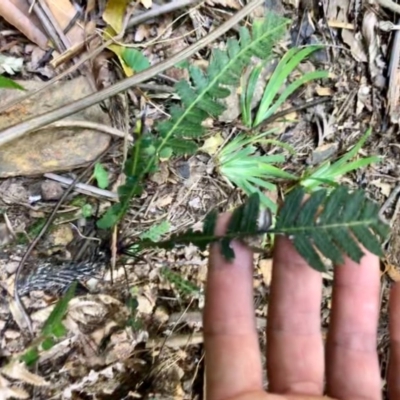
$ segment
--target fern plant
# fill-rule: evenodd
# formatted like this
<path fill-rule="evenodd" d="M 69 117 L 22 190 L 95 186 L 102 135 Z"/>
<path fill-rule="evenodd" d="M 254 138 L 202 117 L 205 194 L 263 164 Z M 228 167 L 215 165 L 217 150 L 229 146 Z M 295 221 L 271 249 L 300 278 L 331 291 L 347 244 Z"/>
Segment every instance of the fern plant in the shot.
<path fill-rule="evenodd" d="M 256 114 L 253 119 L 252 112 L 252 107 L 253 99 L 259 79 L 261 73 L 266 63 L 261 63 L 252 69 L 246 82 L 244 82 L 240 100 L 243 122 L 247 127 L 256 128 L 275 113 L 295 91 L 305 84 L 313 80 L 319 79 L 328 78 L 330 72 L 323 70 L 319 70 L 310 72 L 303 74 L 297 79 L 292 82 L 284 89 L 284 85 L 289 76 L 293 73 L 308 56 L 314 52 L 320 50 L 324 46 L 309 46 L 302 48 L 294 47 L 287 51 L 281 59 L 274 70 L 264 90 L 262 98 L 257 108 Z"/>
<path fill-rule="evenodd" d="M 221 114 L 225 108 L 219 101 L 229 95 L 230 91 L 226 86 L 239 86 L 242 71 L 245 66 L 249 64 L 251 57 L 256 56 L 261 59 L 266 59 L 271 55 L 272 49 L 277 40 L 285 33 L 288 20 L 270 12 L 265 19 L 254 22 L 251 33 L 245 26 L 240 28 L 239 39 L 229 39 L 225 51 L 217 49 L 213 50 L 210 62 L 206 72 L 193 65 L 188 68 L 192 84 L 184 80 L 177 83 L 175 88 L 182 101 L 182 106 L 172 106 L 170 110 L 171 118 L 156 125 L 157 135 L 148 136 L 136 141 L 133 146 L 131 156 L 125 167 L 126 183 L 118 190 L 119 198 L 119 203 L 112 206 L 98 223 L 99 228 L 109 228 L 115 225 L 125 214 L 128 208 L 130 199 L 141 192 L 141 186 L 146 175 L 156 169 L 158 159 L 165 156 L 191 154 L 197 150 L 198 146 L 195 140 L 203 135 L 204 131 L 201 123 L 208 117 L 215 117 Z"/>
<path fill-rule="evenodd" d="M 285 162 L 285 157 L 283 154 L 267 155 L 257 155 L 257 149 L 256 145 L 265 144 L 272 144 L 279 147 L 283 147 L 291 152 L 295 151 L 289 146 L 277 140 L 266 138 L 275 131 L 271 130 L 260 134 L 252 135 L 239 134 L 221 149 L 217 157 L 218 172 L 229 182 L 235 185 L 244 191 L 249 196 L 255 193 L 259 194 L 262 206 L 269 208 L 274 214 L 277 210 L 277 205 L 267 196 L 261 190 L 265 190 L 272 192 L 276 191 L 276 186 L 272 181 L 277 179 L 296 180 L 296 176 L 288 172 L 277 166 Z"/>
<path fill-rule="evenodd" d="M 205 219 L 203 230 L 195 232 L 191 229 L 181 234 L 174 235 L 168 240 L 157 242 L 146 240 L 137 243 L 141 249 L 156 247 L 170 249 L 179 244 L 187 245 L 191 243 L 204 250 L 209 243 L 220 242 L 222 255 L 228 260 L 232 260 L 235 256 L 234 252 L 230 245 L 232 239 L 242 239 L 267 233 L 285 235 L 291 239 L 296 249 L 312 268 L 322 272 L 326 269 L 322 257 L 325 257 L 336 265 L 342 265 L 344 254 L 358 263 L 364 254 L 361 246 L 378 256 L 382 256 L 381 244 L 386 238 L 389 232 L 389 225 L 379 218 L 379 205 L 368 199 L 363 189 L 351 192 L 344 186 L 338 186 L 330 192 L 325 189 L 318 190 L 307 197 L 305 188 L 297 186 L 286 198 L 282 207 L 278 213 L 276 226 L 272 228 L 267 224 L 263 226 L 259 225 L 260 205 L 259 195 L 256 193 L 249 197 L 246 203 L 239 207 L 233 212 L 226 234 L 218 237 L 214 234 L 216 224 L 217 214 L 214 210 Z M 266 219 L 271 222 L 271 217 Z"/>

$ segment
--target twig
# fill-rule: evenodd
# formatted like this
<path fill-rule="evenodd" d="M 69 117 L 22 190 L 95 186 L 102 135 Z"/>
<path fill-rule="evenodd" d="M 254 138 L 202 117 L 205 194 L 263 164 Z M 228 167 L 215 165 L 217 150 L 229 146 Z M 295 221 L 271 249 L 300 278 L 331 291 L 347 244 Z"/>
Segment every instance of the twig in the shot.
<path fill-rule="evenodd" d="M 102 189 L 89 185 L 81 183 L 77 183 L 74 185 L 76 191 L 83 194 L 94 196 L 98 196 L 105 197 L 109 199 L 114 201 L 118 200 L 118 195 L 110 191 Z M 52 173 L 45 173 L 44 176 L 45 178 L 59 182 L 63 186 L 70 186 L 75 180 L 68 178 Z"/>
<path fill-rule="evenodd" d="M 400 5 L 391 0 L 376 0 L 378 4 L 379 4 L 383 7 L 389 9 L 395 13 L 400 14 Z"/>
<path fill-rule="evenodd" d="M 264 1 L 262 0 L 253 0 L 222 25 L 197 42 L 170 58 L 140 73 L 126 79 L 100 91 L 57 109 L 22 122 L 6 129 L 0 133 L 0 146 L 23 136 L 51 123 L 59 120 L 73 114 L 99 103 L 139 83 L 146 81 L 182 61 L 188 58 L 224 34 L 248 15 Z"/>
<path fill-rule="evenodd" d="M 170 2 L 160 6 L 144 12 L 138 15 L 132 17 L 129 21 L 127 27 L 130 28 L 137 25 L 156 17 L 158 17 L 163 14 L 170 13 L 179 9 L 195 4 L 200 2 L 200 0 L 177 0 Z"/>
<path fill-rule="evenodd" d="M 36 237 L 30 244 L 27 250 L 21 260 L 16 271 L 15 275 L 14 298 L 15 303 L 22 315 L 24 319 L 27 324 L 29 331 L 33 338 L 33 329 L 31 321 L 29 316 L 26 311 L 24 306 L 18 293 L 21 273 L 24 265 L 34 248 L 41 238 L 45 233 L 51 224 L 55 217 L 57 212 L 61 205 L 70 193 L 78 181 L 109 151 L 106 149 L 94 160 L 76 177 L 72 183 L 66 190 L 58 202 L 53 209 L 51 213 L 46 222 L 39 233 Z"/>
<path fill-rule="evenodd" d="M 59 52 L 63 52 L 66 48 L 63 42 L 55 25 L 54 21 L 51 21 L 50 16 L 43 7 L 43 4 L 34 0 L 28 0 L 35 14 L 40 21 L 44 29 L 49 36 L 51 40 L 54 44 Z"/>
<path fill-rule="evenodd" d="M 96 130 L 114 136 L 118 137 L 123 138 L 125 137 L 125 133 L 120 130 L 116 128 L 101 124 L 88 121 L 72 120 L 61 120 L 63 121 L 58 121 L 46 126 L 39 128 L 39 130 L 54 128 L 79 128 Z M 127 137 L 127 141 L 133 141 L 133 137 Z"/>

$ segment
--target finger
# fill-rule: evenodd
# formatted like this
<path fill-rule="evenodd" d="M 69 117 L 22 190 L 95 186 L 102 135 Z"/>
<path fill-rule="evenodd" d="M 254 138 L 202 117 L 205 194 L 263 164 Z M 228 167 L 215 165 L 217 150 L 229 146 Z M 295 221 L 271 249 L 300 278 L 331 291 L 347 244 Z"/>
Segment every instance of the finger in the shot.
<path fill-rule="evenodd" d="M 232 244 L 235 254 L 235 260 L 231 263 L 226 262 L 220 253 L 219 245 L 213 245 L 210 250 L 210 262 L 207 279 L 204 318 L 204 337 L 206 369 L 207 398 L 215 400 L 231 398 L 239 394 L 262 389 L 262 374 L 261 359 L 255 321 L 253 301 L 253 257 L 251 251 L 243 244 L 233 240 Z M 230 215 L 225 214 L 220 217 L 217 226 L 217 235 L 225 232 Z"/>
<path fill-rule="evenodd" d="M 332 297 L 332 310 L 330 320 L 330 324 L 327 341 L 327 391 L 328 395 L 342 399 L 381 399 L 381 382 L 377 351 L 377 333 L 380 302 L 380 280 L 379 259 L 370 253 L 366 253 L 359 265 L 348 259 L 343 266 L 335 267 Z"/>
<path fill-rule="evenodd" d="M 390 343 L 390 355 L 388 373 L 388 385 L 389 399 L 400 399 L 400 282 L 396 282 L 391 290 L 389 304 L 389 321 Z"/>
<path fill-rule="evenodd" d="M 320 317 L 322 282 L 321 274 L 310 268 L 304 260 L 298 255 L 288 238 L 280 237 L 277 241 L 274 253 L 274 258 L 270 297 L 268 312 L 267 335 L 267 369 L 270 392 L 284 394 L 322 395 L 323 391 L 324 365 L 324 355 Z"/>

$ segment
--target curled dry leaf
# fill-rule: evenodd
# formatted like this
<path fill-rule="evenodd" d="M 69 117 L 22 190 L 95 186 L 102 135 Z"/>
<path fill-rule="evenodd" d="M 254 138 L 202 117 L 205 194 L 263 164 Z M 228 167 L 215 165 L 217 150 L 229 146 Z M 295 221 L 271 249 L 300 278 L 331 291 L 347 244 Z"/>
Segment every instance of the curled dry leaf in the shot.
<path fill-rule="evenodd" d="M 378 24 L 378 20 L 376 14 L 372 12 L 367 11 L 364 15 L 362 26 L 362 31 L 363 37 L 367 45 L 368 51 L 369 68 L 370 72 L 371 78 L 375 86 L 379 88 L 383 88 L 385 84 L 385 79 L 383 76 L 383 69 L 385 68 L 385 64 L 382 58 L 380 48 L 379 37 L 376 32 L 376 28 Z"/>
<path fill-rule="evenodd" d="M 22 0 L 0 0 L 0 14 L 6 21 L 17 29 L 30 40 L 44 50 L 48 47 L 47 43 L 47 39 L 42 30 L 39 21 L 29 13 L 29 8 L 28 3 Z"/>
<path fill-rule="evenodd" d="M 27 399 L 29 398 L 29 394 L 25 391 L 23 389 L 15 387 L 10 387 L 10 382 L 0 375 L 0 400 L 15 399 Z"/>
<path fill-rule="evenodd" d="M 45 379 L 39 376 L 32 373 L 26 369 L 24 363 L 17 361 L 12 361 L 2 368 L 0 370 L 1 373 L 8 377 L 37 387 L 48 386 L 49 384 Z"/>
<path fill-rule="evenodd" d="M 349 46 L 351 51 L 351 53 L 354 59 L 359 62 L 367 62 L 368 60 L 367 56 L 364 50 L 363 41 L 361 36 L 359 33 L 355 34 L 351 31 L 347 29 L 343 29 L 342 32 L 342 36 L 343 42 Z"/>

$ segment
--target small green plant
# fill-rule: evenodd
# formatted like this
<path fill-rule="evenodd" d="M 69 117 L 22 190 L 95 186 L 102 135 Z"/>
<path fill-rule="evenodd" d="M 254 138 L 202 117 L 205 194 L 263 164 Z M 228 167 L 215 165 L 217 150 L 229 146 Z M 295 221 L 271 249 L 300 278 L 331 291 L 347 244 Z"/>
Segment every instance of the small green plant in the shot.
<path fill-rule="evenodd" d="M 13 89 L 25 91 L 25 88 L 20 85 L 12 80 L 1 75 L 0 76 L 0 88 L 11 89 Z"/>
<path fill-rule="evenodd" d="M 322 46 L 309 46 L 302 48 L 295 47 L 287 51 L 275 68 L 266 86 L 261 100 L 254 117 L 252 115 L 252 104 L 254 95 L 260 75 L 266 63 L 261 63 L 252 69 L 242 91 L 240 99 L 243 123 L 248 127 L 252 128 L 256 128 L 275 113 L 287 100 L 295 91 L 305 84 L 313 80 L 326 78 L 330 75 L 328 71 L 321 70 L 309 72 L 304 74 L 284 88 L 285 83 L 288 78 L 310 54 L 324 47 Z"/>
<path fill-rule="evenodd" d="M 175 272 L 168 268 L 163 267 L 160 272 L 162 276 L 172 284 L 173 284 L 179 293 L 182 297 L 187 296 L 192 296 L 199 293 L 200 289 L 195 285 L 189 281 L 185 279 L 179 274 Z"/>
<path fill-rule="evenodd" d="M 109 182 L 109 178 L 107 170 L 104 167 L 101 163 L 96 163 L 94 169 L 94 176 L 96 180 L 99 187 L 99 188 L 104 189 L 108 188 Z"/>
<path fill-rule="evenodd" d="M 196 140 L 202 137 L 205 132 L 202 122 L 208 117 L 218 117 L 225 109 L 220 100 L 228 96 L 231 91 L 225 86 L 239 86 L 243 68 L 249 64 L 251 57 L 256 56 L 262 59 L 268 59 L 277 40 L 285 33 L 288 20 L 269 12 L 264 20 L 254 22 L 252 33 L 245 27 L 240 27 L 240 40 L 232 39 L 227 40 L 227 49 L 223 51 L 218 49 L 213 50 L 209 66 L 205 72 L 192 64 L 189 68 L 191 84 L 185 80 L 178 82 L 175 88 L 181 99 L 181 106 L 174 105 L 170 109 L 171 118 L 156 125 L 157 135 L 138 135 L 132 148 L 130 156 L 125 164 L 124 172 L 127 177 L 125 184 L 118 189 L 119 203 L 112 206 L 98 222 L 100 228 L 110 228 L 120 221 L 128 209 L 130 200 L 142 192 L 142 186 L 146 175 L 156 170 L 159 158 L 168 158 L 173 154 L 178 155 L 193 154 L 199 146 Z"/>
<path fill-rule="evenodd" d="M 242 239 L 265 234 L 275 234 L 284 235 L 290 238 L 298 252 L 307 260 L 311 267 L 319 271 L 325 271 L 325 266 L 320 255 L 321 254 L 336 265 L 343 264 L 343 253 L 358 263 L 364 254 L 360 244 L 366 249 L 377 255 L 382 256 L 381 244 L 386 238 L 389 232 L 389 225 L 379 218 L 379 205 L 367 198 L 363 189 L 351 192 L 344 186 L 339 186 L 330 191 L 323 189 L 311 193 L 308 198 L 305 188 L 298 186 L 288 194 L 282 207 L 278 212 L 275 227 L 259 225 L 260 205 L 259 195 L 256 193 L 250 196 L 247 201 L 233 212 L 226 234 L 222 236 L 215 236 L 215 228 L 218 214 L 215 210 L 206 217 L 202 231 L 194 231 L 190 229 L 183 233 L 174 235 L 168 240 L 157 242 L 146 240 L 137 243 L 141 249 L 155 247 L 170 249 L 178 244 L 183 245 L 193 244 L 204 250 L 209 243 L 220 242 L 222 255 L 228 260 L 234 259 L 235 255 L 229 243 L 234 239 Z M 266 220 L 271 221 L 271 217 Z"/>
<path fill-rule="evenodd" d="M 260 190 L 263 189 L 272 192 L 276 190 L 276 186 L 270 181 L 278 179 L 282 179 L 297 180 L 296 176 L 293 175 L 276 166 L 285 162 L 285 157 L 283 154 L 267 155 L 257 155 L 257 149 L 256 145 L 265 144 L 273 144 L 293 150 L 288 146 L 273 139 L 265 138 L 273 133 L 273 131 L 268 131 L 257 135 L 250 135 L 240 134 L 223 147 L 217 157 L 218 169 L 219 173 L 228 181 L 241 189 L 248 195 L 255 193 L 259 194 L 262 205 L 268 208 L 274 213 L 277 211 L 277 205 L 267 196 Z"/>
<path fill-rule="evenodd" d="M 363 157 L 356 160 L 353 160 L 368 138 L 371 134 L 371 129 L 368 129 L 358 142 L 354 146 L 353 148 L 333 163 L 329 161 L 324 162 L 323 164 L 315 168 L 307 170 L 300 181 L 301 185 L 311 191 L 314 191 L 320 189 L 321 185 L 326 184 L 330 186 L 336 186 L 339 178 L 348 173 L 380 161 L 382 159 L 377 156 Z"/>
<path fill-rule="evenodd" d="M 39 357 L 39 346 L 41 346 L 43 350 L 48 350 L 54 346 L 56 339 L 64 336 L 67 332 L 65 327 L 62 322 L 68 310 L 68 305 L 75 293 L 77 285 L 77 282 L 73 282 L 64 295 L 57 303 L 43 326 L 40 335 L 23 355 L 22 359 L 27 365 L 31 365 L 35 363 Z"/>

